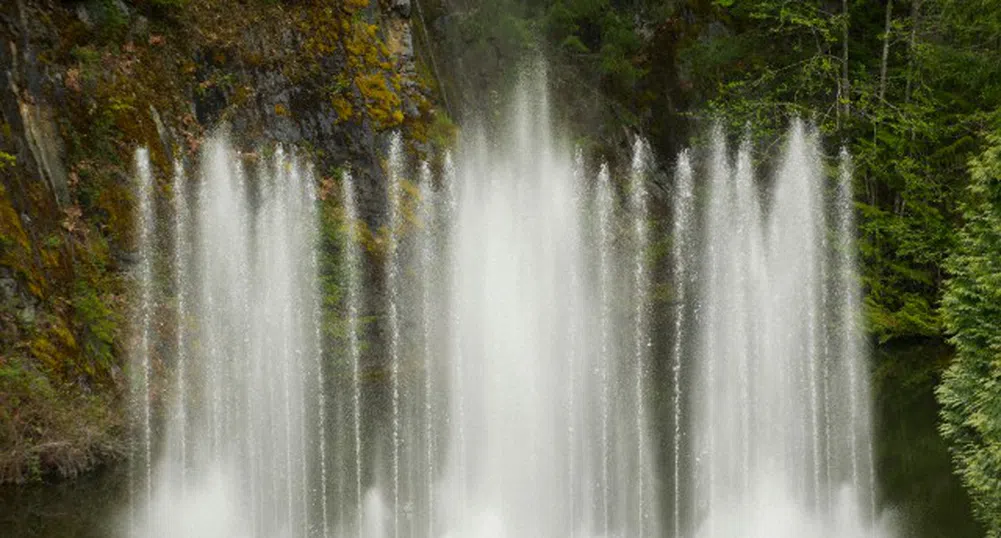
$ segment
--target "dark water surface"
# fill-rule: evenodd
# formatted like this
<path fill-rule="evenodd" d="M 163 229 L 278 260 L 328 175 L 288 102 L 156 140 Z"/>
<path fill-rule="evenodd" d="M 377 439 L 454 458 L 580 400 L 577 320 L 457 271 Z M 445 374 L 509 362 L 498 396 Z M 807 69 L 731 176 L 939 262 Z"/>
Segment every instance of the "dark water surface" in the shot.
<path fill-rule="evenodd" d="M 952 348 L 937 341 L 914 341 L 881 347 L 874 352 L 874 426 L 878 483 L 883 504 L 895 512 L 899 522 L 897 535 L 901 538 L 972 538 L 984 536 L 984 531 L 972 518 L 969 497 L 953 473 L 946 445 L 937 432 L 938 406 L 934 396 L 934 387 L 939 381 L 940 373 L 953 355 Z"/>
<path fill-rule="evenodd" d="M 43 483 L 18 486 L 0 486 L 0 538 L 101 538 L 118 536 L 117 523 L 127 504 L 128 480 L 125 463 L 120 463 L 114 467 L 100 469 L 76 480 L 47 484 Z"/>

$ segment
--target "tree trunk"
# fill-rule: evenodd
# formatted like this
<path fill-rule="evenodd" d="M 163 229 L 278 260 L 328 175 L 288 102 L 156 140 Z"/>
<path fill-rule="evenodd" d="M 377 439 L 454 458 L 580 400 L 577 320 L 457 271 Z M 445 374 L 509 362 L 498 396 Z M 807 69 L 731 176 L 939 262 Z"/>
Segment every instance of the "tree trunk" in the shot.
<path fill-rule="evenodd" d="M 893 0 L 887 0 L 885 18 L 885 24 L 881 64 L 879 90 L 879 101 L 885 100 L 885 96 L 887 81 L 888 59 L 890 44 L 890 37 L 892 26 L 892 18 Z"/>
<path fill-rule="evenodd" d="M 851 108 L 850 88 L 849 79 L 849 21 L 848 0 L 842 0 L 842 9 L 844 16 L 842 46 L 843 77 L 842 84 L 842 98 L 844 106 L 844 113 L 845 121 L 850 116 Z"/>
<path fill-rule="evenodd" d="M 917 29 L 920 22 L 920 14 L 921 0 L 912 0 L 911 11 L 911 32 L 909 46 L 908 68 L 905 95 L 905 102 L 909 103 L 911 96 L 914 73 L 914 59 L 916 52 Z"/>

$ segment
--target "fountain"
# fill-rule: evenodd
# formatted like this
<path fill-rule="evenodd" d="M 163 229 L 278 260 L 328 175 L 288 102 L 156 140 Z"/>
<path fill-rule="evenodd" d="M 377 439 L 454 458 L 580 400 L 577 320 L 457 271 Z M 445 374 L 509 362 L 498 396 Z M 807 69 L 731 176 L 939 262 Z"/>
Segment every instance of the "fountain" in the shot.
<path fill-rule="evenodd" d="M 153 205 L 154 185 L 148 151 L 142 149 L 137 151 L 135 161 L 138 180 L 138 204 L 139 302 L 138 306 L 139 330 L 139 341 L 131 356 L 132 380 L 131 406 L 133 411 L 133 421 L 137 426 L 132 452 L 133 467 L 130 471 L 131 489 L 143 498 L 150 499 L 152 484 L 152 450 L 153 438 L 151 401 L 151 353 L 153 325 L 152 317 L 154 308 L 152 292 L 153 282 L 153 255 L 155 212 Z M 143 514 L 133 510 L 132 518 L 150 517 L 148 512 Z"/>
<path fill-rule="evenodd" d="M 673 284 L 676 295 L 675 299 L 671 378 L 674 394 L 672 404 L 673 441 L 672 464 L 672 519 L 674 536 L 682 536 L 681 464 L 683 401 L 684 393 L 681 380 L 684 354 L 684 343 L 687 326 L 686 292 L 691 282 L 689 253 L 695 208 L 693 202 L 694 194 L 693 175 L 689 153 L 686 149 L 679 157 L 677 165 L 676 191 L 673 198 L 672 212 L 674 216 L 672 230 L 672 260 L 674 272 Z"/>
<path fill-rule="evenodd" d="M 598 216 L 598 234 L 597 238 L 598 262 L 598 283 L 600 291 L 599 336 L 600 341 L 598 349 L 601 357 L 611 357 L 614 343 L 611 332 L 611 303 L 613 279 L 612 266 L 612 219 L 614 199 L 607 165 L 603 164 L 598 174 L 597 192 L 595 198 L 596 211 Z M 609 435 L 610 383 L 612 367 L 608 360 L 598 360 L 600 415 L 599 459 L 601 483 L 600 502 L 600 533 L 607 536 L 610 528 Z"/>
<path fill-rule="evenodd" d="M 399 315 L 400 305 L 400 266 L 399 243 L 403 217 L 401 208 L 402 142 L 399 135 L 395 135 L 391 143 L 389 157 L 388 187 L 389 209 L 389 229 L 388 258 L 386 263 L 388 295 L 389 301 L 387 306 L 390 335 L 389 342 L 392 413 L 392 460 L 393 522 L 392 527 L 395 538 L 400 537 L 400 467 L 401 433 L 400 384 L 401 340 Z"/>
<path fill-rule="evenodd" d="M 861 536 L 875 533 L 868 400 L 858 322 L 858 283 L 854 273 L 854 230 L 851 223 L 850 175 L 843 163 L 834 205 L 824 199 L 824 176 L 816 133 L 798 121 L 790 129 L 768 196 L 762 196 L 754 181 L 749 144 L 742 144 L 732 164 L 723 133 L 713 132 L 698 284 L 682 284 L 679 293 L 695 292 L 698 318 L 695 343 L 679 332 L 675 351 L 689 350 L 695 358 L 696 379 L 688 389 L 693 407 L 695 515 L 691 532 L 696 536 Z M 679 165 L 679 201 L 689 197 L 687 157 Z M 833 212 L 837 221 L 837 250 L 828 248 L 826 215 Z M 679 205 L 675 217 L 676 230 L 689 227 L 690 210 Z M 837 313 L 824 307 L 841 300 Z M 841 275 L 833 280 L 823 278 L 832 273 Z"/>
<path fill-rule="evenodd" d="M 652 469 L 652 454 L 647 444 L 645 363 L 648 359 L 648 270 L 646 266 L 645 178 L 647 153 L 641 143 L 632 174 L 631 203 L 639 209 L 629 228 L 633 232 L 621 253 L 629 258 L 632 272 L 616 271 L 612 237 L 617 207 L 607 169 L 603 172 L 598 200 L 587 200 L 586 167 L 550 136 L 544 92 L 524 91 L 514 109 L 507 143 L 489 147 L 474 140 L 458 154 L 453 188 L 458 191 L 450 249 L 454 333 L 458 338 L 449 359 L 454 365 L 447 392 L 453 401 L 440 499 L 439 535 L 542 536 L 657 535 L 655 488 L 642 475 Z M 611 280 L 618 274 L 628 274 L 639 284 L 626 305 L 617 298 L 630 287 Z M 589 223 L 585 217 L 594 203 L 600 223 Z M 586 239 L 593 234 L 601 237 L 595 246 Z M 628 341 L 614 342 L 619 334 L 630 334 Z"/>
<path fill-rule="evenodd" d="M 646 180 L 649 152 L 646 142 L 639 138 L 634 144 L 632 168 L 630 175 L 630 207 L 633 224 L 633 307 L 634 311 L 633 328 L 633 342 L 635 407 L 636 471 L 636 501 L 637 519 L 635 528 L 639 538 L 643 538 L 648 516 L 648 493 L 645 486 L 645 477 L 651 471 L 646 465 L 646 452 L 645 383 L 650 371 L 647 366 L 649 342 L 649 311 L 650 279 L 648 263 L 648 251 L 650 247 L 648 199 Z"/>
<path fill-rule="evenodd" d="M 435 422 L 435 363 L 434 343 L 435 333 L 434 326 L 438 309 L 433 299 L 437 284 L 435 271 L 437 246 L 435 230 L 438 213 L 438 200 L 434 192 L 432 173 L 429 164 L 423 163 L 420 172 L 420 216 L 422 224 L 418 239 L 419 265 L 419 277 L 421 281 L 421 320 L 422 364 L 424 371 L 424 385 L 423 389 L 424 406 L 423 425 L 425 453 L 422 491 L 425 496 L 424 514 L 427 524 L 425 536 L 435 536 L 434 516 L 436 504 L 435 499 L 436 451 L 434 428 Z"/>
<path fill-rule="evenodd" d="M 168 423 L 169 454 L 165 459 L 176 467 L 167 472 L 178 477 L 180 491 L 186 491 L 188 440 L 187 395 L 188 345 L 188 331 L 190 322 L 188 307 L 188 283 L 186 279 L 190 272 L 190 210 L 188 204 L 187 179 L 182 163 L 178 161 L 174 165 L 172 192 L 174 216 L 174 254 L 173 258 L 174 270 L 174 287 L 176 298 L 176 321 L 174 397 L 171 407 L 173 412 Z"/>
<path fill-rule="evenodd" d="M 358 208 L 361 188 L 349 171 L 340 173 L 337 286 L 344 318 L 334 331 L 323 326 L 318 239 L 321 207 L 310 165 L 281 148 L 240 155 L 221 134 L 206 142 L 194 177 L 178 162 L 171 181 L 172 253 L 158 258 L 155 183 L 147 151 L 136 152 L 139 191 L 139 311 L 133 355 L 135 442 L 130 536 L 187 536 L 411 538 L 548 536 L 599 537 L 860 536 L 887 535 L 877 520 L 865 350 L 857 319 L 861 303 L 854 252 L 850 159 L 842 154 L 840 173 L 828 190 L 816 132 L 800 121 L 792 124 L 771 182 L 758 180 L 749 142 L 732 153 L 722 130 L 714 130 L 706 153 L 685 150 L 678 158 L 669 197 L 670 273 L 656 263 L 661 240 L 653 153 L 639 137 L 625 166 L 588 162 L 552 134 L 543 79 L 525 79 L 505 126 L 494 132 L 471 129 L 454 153 L 411 167 L 400 135 L 388 141 L 384 229 L 368 232 Z M 170 345 L 158 346 L 153 317 L 155 304 L 175 306 L 177 326 Z M 173 297 L 158 297 L 154 276 L 159 265 L 171 269 Z M 343 349 L 321 350 L 321 340 L 332 334 Z M 169 359 L 153 356 L 160 348 L 173 348 Z M 154 402 L 164 407 L 160 426 Z"/>
<path fill-rule="evenodd" d="M 188 216 L 183 199 L 187 195 L 180 180 L 175 180 L 175 231 L 178 247 L 175 262 L 179 292 L 189 286 L 193 294 L 179 293 L 184 314 L 193 320 L 182 324 L 187 345 L 177 346 L 178 381 L 171 388 L 177 396 L 167 400 L 168 416 L 185 417 L 168 435 L 184 438 L 157 458 L 143 458 L 150 467 L 147 495 L 136 496 L 132 536 L 304 536 L 310 519 L 312 479 L 322 457 L 314 452 L 314 433 L 306 430 L 324 404 L 316 381 L 319 347 L 314 245 L 316 215 L 311 170 L 280 149 L 270 158 L 261 159 L 254 180 L 247 179 L 241 157 L 221 137 L 210 140 L 203 150 L 195 211 L 191 214 L 194 242 L 190 253 L 183 247 Z M 152 194 L 147 151 L 136 153 L 143 192 Z M 152 296 L 152 282 L 142 278 L 143 298 Z M 150 454 L 150 438 L 143 434 L 141 447 Z M 148 433 L 150 420 L 148 410 L 142 421 Z M 151 245 L 152 231 L 140 239 Z M 148 354 L 141 364 L 150 372 Z M 143 334 L 149 333 L 144 315 Z M 138 406 L 147 411 L 148 399 Z M 148 389 L 148 379 L 139 386 Z"/>

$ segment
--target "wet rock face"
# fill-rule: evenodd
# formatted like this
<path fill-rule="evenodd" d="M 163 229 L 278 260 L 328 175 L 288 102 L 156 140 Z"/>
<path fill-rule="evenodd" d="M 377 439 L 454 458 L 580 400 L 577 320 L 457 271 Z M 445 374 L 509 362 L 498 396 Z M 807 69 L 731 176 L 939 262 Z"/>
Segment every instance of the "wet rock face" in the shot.
<path fill-rule="evenodd" d="M 187 2 L 0 0 L 0 305 L 0 357 L 12 356 L 38 375 L 50 376 L 70 393 L 122 396 L 131 272 L 137 267 L 133 153 L 138 146 L 148 146 L 153 162 L 159 219 L 171 218 L 169 177 L 176 157 L 193 170 L 205 135 L 226 128 L 235 146 L 251 158 L 260 147 L 277 144 L 309 156 L 318 180 L 329 181 L 349 167 L 357 184 L 359 215 L 370 230 L 378 230 L 387 220 L 384 159 L 392 131 L 425 128 L 410 147 L 426 152 L 430 92 L 418 78 L 410 26 L 411 2 L 405 0 L 260 2 L 233 0 L 191 0 Z M 379 274 L 372 274 L 373 304 L 379 304 Z M 164 231 L 157 248 L 166 248 L 173 241 Z M 7 431 L 0 408 L 0 447 Z M 71 399 L 53 404 L 72 408 Z M 42 423 L 36 430 L 56 431 Z M 97 359 L 92 350 L 103 346 Z"/>
<path fill-rule="evenodd" d="M 387 43 L 391 54 L 399 58 L 402 69 L 409 74 L 413 74 L 414 64 L 414 49 L 412 31 L 412 27 L 408 19 L 398 18 L 390 21 L 387 26 Z"/>
<path fill-rule="evenodd" d="M 62 140 L 59 136 L 52 108 L 43 101 L 29 97 L 19 102 L 20 115 L 25 132 L 25 142 L 30 151 L 32 159 L 37 164 L 37 176 L 46 182 L 59 206 L 65 206 L 69 200 L 69 196 Z"/>
<path fill-rule="evenodd" d="M 28 17 L 20 0 L 16 4 L 7 6 L 3 29 L 0 33 L 0 105 L 7 152 L 14 155 L 31 173 L 26 179 L 45 183 L 50 194 L 59 206 L 65 205 L 68 200 L 67 174 L 64 161 L 63 141 L 59 135 L 56 114 L 51 104 L 52 96 L 43 90 L 59 80 L 59 75 L 39 59 L 39 46 L 30 37 L 35 32 L 41 32 L 43 44 L 54 38 L 52 32 Z"/>
<path fill-rule="evenodd" d="M 381 109 L 388 94 L 398 95 L 398 113 L 408 121 L 425 113 L 419 104 L 431 96 L 418 78 L 410 17 L 412 4 L 407 0 L 393 0 L 378 11 L 362 10 L 362 18 L 373 22 L 363 24 L 375 28 L 381 43 L 370 50 L 369 45 L 354 43 L 348 46 L 359 58 L 350 58 L 338 53 L 322 53 L 313 58 L 296 60 L 292 65 L 266 61 L 249 63 L 239 58 L 254 57 L 266 58 L 276 50 L 310 50 L 316 37 L 290 28 L 276 29 L 267 25 L 249 26 L 241 37 L 241 55 L 229 50 L 206 49 L 195 51 L 196 89 L 192 101 L 197 122 L 206 129 L 222 124 L 231 129 L 234 142 L 250 151 L 263 142 L 275 142 L 289 147 L 310 148 L 317 169 L 321 175 L 346 166 L 351 168 L 359 189 L 359 215 L 373 230 L 384 225 L 387 212 L 385 201 L 385 172 L 381 164 L 391 132 L 404 126 L 390 127 L 375 114 L 392 114 Z M 353 100 L 353 117 L 347 121 L 330 87 L 342 87 L 345 81 L 360 88 Z M 241 88 L 215 83 L 226 78 L 236 78 L 249 95 L 241 95 Z M 429 151 L 423 141 L 413 140 L 413 145 L 419 151 Z M 376 95 L 368 95 L 366 88 L 372 84 Z M 306 70 L 299 62 L 316 64 Z"/>
<path fill-rule="evenodd" d="M 251 106 L 234 106 L 234 95 L 219 87 L 210 88 L 195 99 L 194 105 L 198 121 L 203 125 L 225 125 L 230 129 L 235 142 L 247 151 L 254 151 L 263 142 L 275 142 L 291 148 L 312 148 L 315 159 L 314 165 L 322 173 L 348 164 L 363 191 L 359 206 L 360 216 L 374 228 L 382 224 L 385 212 L 384 191 L 385 176 L 378 159 L 388 135 L 375 129 L 370 121 L 352 122 L 342 121 L 321 87 L 311 81 L 292 81 L 280 68 L 232 66 L 208 67 L 203 75 L 207 80 L 219 71 L 236 72 L 255 89 Z"/>
<path fill-rule="evenodd" d="M 67 183 L 70 170 L 59 122 L 67 115 L 65 93 L 95 94 L 95 84 L 72 61 L 91 56 L 96 70 L 110 70 L 104 46 L 76 46 L 56 62 L 51 59 L 61 28 L 70 23 L 104 41 L 119 41 L 124 52 L 148 46 L 165 55 L 181 52 L 171 69 L 178 69 L 175 86 L 161 89 L 165 101 L 181 104 L 182 111 L 159 103 L 140 103 L 140 95 L 127 104 L 140 115 L 155 117 L 159 146 L 172 155 L 172 145 L 191 146 L 191 139 L 222 125 L 231 128 L 235 142 L 247 148 L 270 142 L 309 148 L 318 156 L 317 168 L 323 173 L 349 164 L 363 190 L 360 214 L 372 226 L 382 225 L 386 210 L 381 197 L 364 197 L 364 191 L 381 191 L 385 180 L 379 156 L 384 154 L 396 112 L 384 111 L 383 94 L 368 95 L 366 87 L 397 94 L 399 115 L 408 121 L 427 112 L 419 103 L 430 96 L 418 79 L 410 17 L 413 7 L 411 0 L 391 0 L 357 8 L 364 2 L 346 2 L 341 16 L 373 28 L 382 45 L 350 44 L 341 50 L 316 47 L 315 29 L 303 29 L 303 13 L 289 10 L 285 20 L 263 19 L 227 35 L 227 28 L 214 28 L 210 5 L 224 5 L 228 0 L 199 0 L 176 10 L 120 0 L 97 4 L 73 2 L 54 6 L 38 0 L 18 0 L 2 9 L 2 40 L 7 43 L 0 55 L 0 82 L 4 87 L 4 120 L 12 128 L 20 162 L 32 170 L 32 177 L 45 182 L 58 205 L 63 206 L 71 199 Z M 346 84 L 349 95 L 357 84 L 362 95 L 353 97 L 353 117 L 345 120 L 345 111 L 331 97 Z M 333 44 L 348 41 L 338 19 L 324 28 Z M 393 118 L 389 121 L 368 117 L 366 108 Z M 127 138 L 123 143 L 151 145 L 155 141 Z M 138 61 L 128 68 L 137 70 L 157 68 Z M 385 81 L 372 82 L 376 71 L 386 71 Z M 182 117 L 185 101 L 193 122 Z M 36 61 L 40 50 L 47 55 L 46 62 Z M 362 65 L 344 54 L 357 55 Z"/>

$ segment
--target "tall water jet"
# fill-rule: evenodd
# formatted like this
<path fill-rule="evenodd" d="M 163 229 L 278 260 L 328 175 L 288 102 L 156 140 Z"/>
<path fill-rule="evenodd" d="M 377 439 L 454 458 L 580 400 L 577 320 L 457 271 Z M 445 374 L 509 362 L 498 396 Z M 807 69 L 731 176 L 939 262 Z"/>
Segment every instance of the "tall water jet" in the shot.
<path fill-rule="evenodd" d="M 781 369 L 777 379 L 764 377 L 778 385 L 765 405 L 771 407 L 779 418 L 781 446 L 787 456 L 783 471 L 789 489 L 805 506 L 817 505 L 813 492 L 819 466 L 810 459 L 816 439 L 816 417 L 814 412 L 816 400 L 817 332 L 819 271 L 822 255 L 818 248 L 824 228 L 825 209 L 822 198 L 823 175 L 817 143 L 802 123 L 796 123 L 789 132 L 789 139 L 776 173 L 771 212 L 767 225 L 767 246 L 769 259 L 765 270 L 769 276 L 769 297 L 771 311 L 768 316 L 770 341 L 769 346 L 775 357 L 768 362 L 769 366 Z M 779 394 L 785 394 L 783 401 L 778 401 Z"/>
<path fill-rule="evenodd" d="M 720 343 L 714 335 L 721 333 L 720 295 L 725 293 L 722 275 L 728 265 L 722 258 L 722 250 L 727 240 L 727 231 L 722 222 L 729 212 L 725 193 L 726 181 L 730 174 L 730 170 L 721 131 L 714 129 L 711 138 L 708 187 L 710 193 L 704 221 L 706 251 L 703 256 L 703 279 L 700 283 L 700 308 L 702 312 L 700 342 L 702 352 L 699 390 L 705 393 L 702 404 L 696 408 L 696 423 L 714 425 L 717 421 L 718 406 L 716 399 L 718 394 L 729 394 L 719 383 L 717 363 Z M 717 482 L 720 471 L 717 461 L 717 427 L 706 427 L 696 432 L 695 447 L 696 475 L 696 505 L 699 512 L 710 510 L 718 489 Z M 708 523 L 708 535 L 713 536 L 715 523 L 711 518 Z"/>
<path fill-rule="evenodd" d="M 312 340 L 307 342 L 307 355 L 314 357 L 311 366 L 314 370 L 315 378 L 315 387 L 316 410 L 318 421 L 318 433 L 317 437 L 319 466 L 320 508 L 320 522 L 323 538 L 329 537 L 330 521 L 328 510 L 327 414 L 326 379 L 323 359 L 321 330 L 322 322 L 322 303 L 318 277 L 320 270 L 318 250 L 314 245 L 310 250 L 308 270 L 305 277 L 312 280 L 305 303 L 309 306 L 312 317 Z M 315 183 L 312 179 L 312 168 L 308 166 L 303 183 L 307 200 L 306 209 L 309 220 L 315 227 L 319 221 L 318 196 Z M 308 476 L 309 471 L 307 457 L 302 458 L 304 476 Z M 304 488 L 303 500 L 309 505 L 309 492 Z M 305 518 L 304 523 L 307 527 L 306 535 L 309 534 L 309 519 Z M 311 397 L 307 389 L 303 393 L 304 399 Z M 308 405 L 304 403 L 303 414 L 308 414 Z M 305 444 L 306 441 L 305 422 L 302 423 Z M 307 481 L 302 484 L 307 489 Z"/>
<path fill-rule="evenodd" d="M 132 536 L 305 536 L 312 522 L 321 523 L 308 507 L 314 504 L 310 479 L 317 470 L 312 434 L 305 425 L 316 421 L 323 402 L 313 405 L 307 395 L 316 377 L 308 375 L 319 363 L 315 246 L 316 220 L 312 172 L 280 149 L 271 157 L 243 156 L 231 149 L 223 138 L 212 138 L 203 146 L 197 204 L 192 214 L 193 260 L 176 264 L 177 280 L 191 283 L 192 300 L 183 303 L 191 322 L 186 335 L 193 344 L 176 348 L 185 354 L 184 399 L 170 400 L 168 416 L 186 416 L 187 427 L 168 430 L 151 482 L 152 495 L 138 497 L 147 513 L 130 531 Z M 187 448 L 184 455 L 170 448 L 185 429 Z M 244 160 L 260 160 L 255 177 L 247 179 Z M 182 261 L 187 253 L 175 253 Z M 184 469 L 190 470 L 185 483 Z"/>
<path fill-rule="evenodd" d="M 393 504 L 393 536 L 399 538 L 400 526 L 399 520 L 401 507 L 400 502 L 401 415 L 400 400 L 401 381 L 400 376 L 400 363 L 401 333 L 399 316 L 400 296 L 400 275 L 399 236 L 403 222 L 401 202 L 402 149 L 402 141 L 398 133 L 391 140 L 388 162 L 388 168 L 389 230 L 390 228 L 386 268 L 387 272 L 386 283 L 388 291 L 389 358 L 390 362 L 392 416 L 392 472 Z"/>
<path fill-rule="evenodd" d="M 681 510 L 681 454 L 683 389 L 681 383 L 681 375 L 685 352 L 684 339 L 686 331 L 687 307 L 686 303 L 688 283 L 690 278 L 689 253 L 694 215 L 694 183 L 689 153 L 686 149 L 678 158 L 676 176 L 676 188 L 673 196 L 672 259 L 674 270 L 673 286 L 675 291 L 674 328 L 671 369 L 673 394 L 672 410 L 673 430 L 672 477 L 673 491 L 672 504 L 673 508 L 672 519 L 674 537 L 682 537 Z"/>
<path fill-rule="evenodd" d="M 468 480 L 465 395 L 464 384 L 465 379 L 463 346 L 464 320 L 461 315 L 464 295 L 457 293 L 465 284 L 458 244 L 461 236 L 460 219 L 460 198 L 470 190 L 460 191 L 459 179 L 451 153 L 445 156 L 444 177 L 448 198 L 448 252 L 450 291 L 449 310 L 449 348 L 448 352 L 450 365 L 449 386 L 450 391 L 448 424 L 452 438 L 448 447 L 451 464 L 447 471 L 452 475 L 445 479 L 451 481 L 452 501 L 445 504 L 452 512 L 445 516 L 449 520 L 465 522 L 467 517 L 466 503 L 461 500 L 468 498 Z"/>
<path fill-rule="evenodd" d="M 647 258 L 649 254 L 648 207 L 646 179 L 649 155 L 649 150 L 645 141 L 638 139 L 633 145 L 633 158 L 630 176 L 630 208 L 632 213 L 634 250 L 633 271 L 633 306 L 634 310 L 633 333 L 635 410 L 636 454 L 635 464 L 639 470 L 636 474 L 637 516 L 636 530 L 638 537 L 643 538 L 646 526 L 648 495 L 645 484 L 645 476 L 648 470 L 644 468 L 646 449 L 645 381 L 648 374 L 647 366 L 649 341 L 648 329 L 648 318 L 650 278 Z"/>
<path fill-rule="evenodd" d="M 600 355 L 598 359 L 600 416 L 599 437 L 600 452 L 599 456 L 601 492 L 601 521 L 599 529 L 602 535 L 608 535 L 610 527 L 610 478 L 609 467 L 610 461 L 609 440 L 610 394 L 613 367 L 612 321 L 611 303 L 612 299 L 612 224 L 614 201 L 608 165 L 603 163 L 598 173 L 596 202 L 598 219 L 598 269 L 600 293 L 599 334 L 600 343 L 599 348 Z"/>
<path fill-rule="evenodd" d="M 849 172 L 843 164 L 835 203 L 824 203 L 823 168 L 816 134 L 799 121 L 791 127 L 768 193 L 767 211 L 754 181 L 749 144 L 741 144 L 732 166 L 723 133 L 715 131 L 710 156 L 701 273 L 705 276 L 699 289 L 697 384 L 689 392 L 694 407 L 696 508 L 691 531 L 697 536 L 859 536 L 881 532 L 874 526 L 870 483 L 872 472 L 867 457 L 869 403 L 857 325 L 859 287 L 854 268 Z M 838 224 L 838 251 L 828 252 L 826 215 L 833 204 Z M 840 299 L 838 323 L 829 323 L 826 311 L 829 289 Z M 832 262 L 839 271 L 838 279 L 825 283 Z M 679 191 L 684 191 L 684 159 L 679 168 Z M 677 213 L 675 244 L 682 240 Z M 827 343 L 834 338 L 840 342 L 833 351 Z"/>
<path fill-rule="evenodd" d="M 569 416 L 561 380 L 567 358 L 573 351 L 565 338 L 570 318 L 581 313 L 567 309 L 564 301 L 570 296 L 569 279 L 556 279 L 577 262 L 576 213 L 571 210 L 573 169 L 570 157 L 554 154 L 549 140 L 541 136 L 542 126 L 532 120 L 537 114 L 524 99 L 513 120 L 511 148 L 496 156 L 480 146 L 463 155 L 459 170 L 461 190 L 454 245 L 459 286 L 452 290 L 462 329 L 458 360 L 462 365 L 461 378 L 450 380 L 450 393 L 465 402 L 465 414 L 459 418 L 465 437 L 454 427 L 450 450 L 467 452 L 465 475 L 448 494 L 453 506 L 467 505 L 465 519 L 447 521 L 449 534 L 538 535 L 571 535 L 575 529 L 569 517 L 573 500 L 567 498 L 565 460 L 568 450 L 565 431 L 573 418 Z M 465 498 L 458 490 L 467 483 Z"/>
<path fill-rule="evenodd" d="M 581 460 L 580 447 L 577 438 L 581 431 L 582 424 L 577 422 L 582 415 L 578 410 L 579 398 L 577 391 L 581 389 L 580 370 L 583 366 L 583 350 L 571 345 L 570 351 L 566 355 L 565 376 L 567 380 L 566 397 L 567 412 L 570 419 L 566 425 L 566 443 L 567 449 L 565 482 L 567 490 L 566 495 L 570 500 L 568 517 L 570 521 L 577 521 L 579 508 L 577 500 L 579 489 L 577 471 Z M 578 148 L 573 158 L 571 183 L 572 195 L 570 202 L 573 212 L 579 212 L 579 190 L 584 181 L 584 171 L 583 152 Z M 580 284 L 582 263 L 571 263 L 568 273 L 570 291 L 565 298 L 569 308 L 576 309 L 581 307 L 581 298 L 576 294 L 582 291 Z M 575 315 L 567 324 L 567 341 L 573 343 L 583 339 L 582 318 Z M 571 537 L 575 536 L 577 529 L 572 529 Z M 552 241 L 552 235 L 545 240 Z"/>
<path fill-rule="evenodd" d="M 426 498 L 425 514 L 427 525 L 427 537 L 435 536 L 434 525 L 435 501 L 435 481 L 434 398 L 434 367 L 433 346 L 435 315 L 432 299 L 434 288 L 435 255 L 437 246 L 435 239 L 435 227 L 437 223 L 437 198 L 434 192 L 430 167 L 426 162 L 421 165 L 420 176 L 420 215 L 422 223 L 418 242 L 421 288 L 421 311 L 424 381 L 424 412 L 423 416 L 425 452 L 424 457 L 424 472 L 425 488 L 423 493 Z"/>
<path fill-rule="evenodd" d="M 355 492 L 356 535 L 360 538 L 362 534 L 361 517 L 363 510 L 362 476 L 361 393 L 360 307 L 361 295 L 360 267 L 361 261 L 361 254 L 358 235 L 358 210 L 353 178 L 350 172 L 344 172 L 341 178 L 342 194 L 346 225 L 346 237 L 344 246 L 347 281 L 347 331 L 352 380 L 352 406 L 354 481 Z"/>
<path fill-rule="evenodd" d="M 139 445 L 132 450 L 133 464 L 133 491 L 143 491 L 143 497 L 137 500 L 139 505 L 149 502 L 152 489 L 152 446 L 151 387 L 151 369 L 153 298 L 153 264 L 155 233 L 154 185 L 148 149 L 142 148 L 135 153 L 135 164 L 138 181 L 137 189 L 138 207 L 138 269 L 139 303 L 138 307 L 139 341 L 131 359 L 132 375 L 132 392 L 134 420 Z M 134 509 L 133 518 L 149 518 L 149 511 L 139 515 Z"/>
<path fill-rule="evenodd" d="M 542 89 L 524 87 L 498 143 L 487 147 L 475 135 L 458 156 L 456 171 L 457 201 L 448 248 L 453 282 L 451 304 L 453 321 L 448 390 L 450 405 L 448 444 L 441 488 L 438 532 L 451 536 L 606 536 L 655 534 L 657 518 L 652 483 L 640 475 L 653 469 L 646 445 L 645 390 L 642 372 L 646 369 L 649 283 L 645 257 L 648 238 L 644 219 L 639 226 L 640 236 L 633 241 L 636 225 L 628 228 L 629 263 L 637 280 L 626 285 L 613 282 L 613 197 L 607 169 L 598 196 L 600 245 L 588 245 L 580 194 L 585 180 L 583 163 L 551 137 Z M 639 145 L 632 190 L 645 214 L 646 147 Z M 614 291 L 637 283 L 641 289 L 628 295 L 629 313 L 613 313 Z M 631 352 L 618 357 L 614 337 L 628 333 Z M 594 267 L 590 252 L 604 258 L 604 267 Z M 587 329 L 604 325 L 604 337 Z M 611 428 L 624 429 L 625 436 L 611 435 Z"/>
<path fill-rule="evenodd" d="M 854 212 L 851 157 L 844 148 L 840 155 L 836 201 L 837 242 L 837 257 L 838 275 L 840 282 L 840 300 L 838 316 L 840 320 L 839 346 L 849 381 L 851 427 L 849 433 L 852 457 L 852 483 L 855 490 L 864 491 L 868 497 L 868 514 L 870 518 L 875 518 L 875 476 L 873 458 L 871 419 L 869 408 L 870 394 L 862 336 L 858 318 L 861 311 L 861 290 L 857 284 L 859 278 L 854 241 L 856 236 Z"/>
<path fill-rule="evenodd" d="M 169 435 L 174 441 L 169 459 L 177 463 L 177 468 L 172 471 L 179 475 L 180 491 L 186 490 L 187 460 L 187 410 L 188 330 L 189 326 L 188 295 L 186 276 L 189 274 L 190 252 L 189 236 L 191 223 L 191 217 L 187 197 L 187 178 L 182 164 L 179 160 L 174 166 L 174 172 L 172 188 L 174 208 L 174 282 L 176 297 L 175 384 L 174 388 L 175 394 L 173 406 L 175 411 Z"/>

